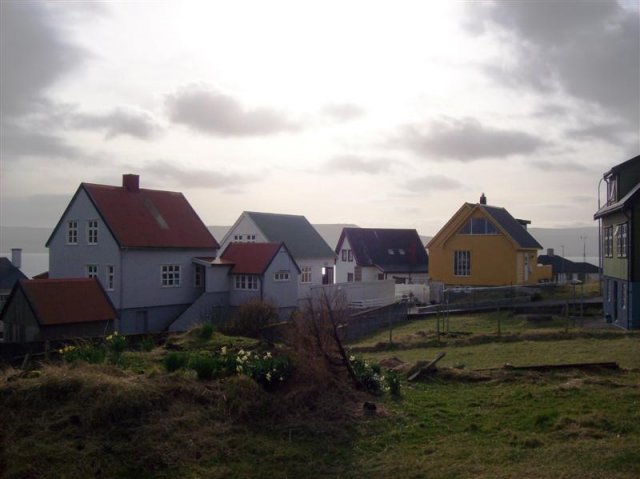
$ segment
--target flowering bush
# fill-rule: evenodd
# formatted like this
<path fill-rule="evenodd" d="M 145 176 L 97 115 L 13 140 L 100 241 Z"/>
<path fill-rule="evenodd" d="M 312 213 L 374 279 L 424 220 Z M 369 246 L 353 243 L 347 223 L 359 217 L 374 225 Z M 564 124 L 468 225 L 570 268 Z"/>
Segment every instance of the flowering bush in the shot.
<path fill-rule="evenodd" d="M 127 346 L 127 341 L 125 337 L 120 335 L 119 335 L 117 331 L 110 335 L 105 338 L 105 345 L 109 353 L 109 359 L 112 364 L 119 364 L 121 361 L 121 356 Z"/>
<path fill-rule="evenodd" d="M 287 358 L 274 358 L 271 353 L 267 352 L 261 355 L 257 353 L 247 352 L 240 350 L 236 358 L 236 370 L 238 374 L 243 374 L 250 377 L 266 389 L 274 389 L 290 377 L 292 372 L 291 364 Z"/>

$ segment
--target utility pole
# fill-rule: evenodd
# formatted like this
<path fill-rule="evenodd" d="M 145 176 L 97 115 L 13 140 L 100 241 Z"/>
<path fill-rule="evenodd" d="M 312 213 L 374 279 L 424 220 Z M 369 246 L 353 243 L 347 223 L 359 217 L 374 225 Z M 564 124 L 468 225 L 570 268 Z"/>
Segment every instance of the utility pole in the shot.
<path fill-rule="evenodd" d="M 583 278 L 581 286 L 581 318 L 585 317 L 584 316 L 584 284 L 586 280 L 586 244 L 587 236 L 580 236 L 580 238 L 583 242 Z"/>

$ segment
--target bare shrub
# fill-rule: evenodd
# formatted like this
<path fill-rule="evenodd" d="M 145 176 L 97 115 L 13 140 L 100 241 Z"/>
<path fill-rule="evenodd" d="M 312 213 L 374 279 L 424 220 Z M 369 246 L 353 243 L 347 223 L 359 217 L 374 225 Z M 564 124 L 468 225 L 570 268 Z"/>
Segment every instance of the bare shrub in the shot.
<path fill-rule="evenodd" d="M 221 328 L 223 332 L 235 335 L 240 335 L 257 338 L 261 336 L 261 331 L 265 326 L 278 320 L 277 308 L 271 303 L 257 299 L 253 299 L 245 303 L 235 312 L 230 321 Z"/>

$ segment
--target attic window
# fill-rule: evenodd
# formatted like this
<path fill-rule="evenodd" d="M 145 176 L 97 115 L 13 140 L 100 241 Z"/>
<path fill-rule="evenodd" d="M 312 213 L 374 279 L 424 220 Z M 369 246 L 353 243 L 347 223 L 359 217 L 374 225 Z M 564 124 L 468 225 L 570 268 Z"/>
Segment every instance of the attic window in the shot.
<path fill-rule="evenodd" d="M 398 251 L 400 255 L 405 255 L 405 250 L 401 248 L 401 249 L 398 250 Z"/>
<path fill-rule="evenodd" d="M 160 213 L 153 203 L 147 198 L 144 199 L 144 205 L 147 210 L 152 216 L 158 224 L 161 229 L 169 229 L 168 225 L 165 220 Z"/>
<path fill-rule="evenodd" d="M 493 223 L 485 218 L 470 218 L 458 232 L 460 234 L 483 235 L 493 235 L 498 234 L 498 230 L 493 224 Z"/>
<path fill-rule="evenodd" d="M 388 254 L 390 255 L 394 255 L 394 250 L 392 249 L 388 249 Z"/>

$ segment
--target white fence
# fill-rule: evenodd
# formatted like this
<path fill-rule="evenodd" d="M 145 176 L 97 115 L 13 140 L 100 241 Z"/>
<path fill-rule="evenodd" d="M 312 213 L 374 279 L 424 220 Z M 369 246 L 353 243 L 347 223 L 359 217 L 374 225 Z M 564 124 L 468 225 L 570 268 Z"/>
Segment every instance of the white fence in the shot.
<path fill-rule="evenodd" d="M 361 309 L 385 306 L 394 303 L 396 299 L 395 281 L 391 280 L 385 280 L 381 281 L 343 283 L 321 286 L 326 290 L 329 295 L 344 294 L 346 301 L 350 308 Z"/>

